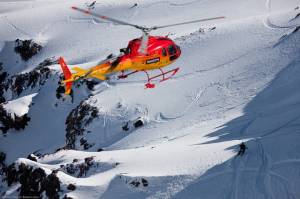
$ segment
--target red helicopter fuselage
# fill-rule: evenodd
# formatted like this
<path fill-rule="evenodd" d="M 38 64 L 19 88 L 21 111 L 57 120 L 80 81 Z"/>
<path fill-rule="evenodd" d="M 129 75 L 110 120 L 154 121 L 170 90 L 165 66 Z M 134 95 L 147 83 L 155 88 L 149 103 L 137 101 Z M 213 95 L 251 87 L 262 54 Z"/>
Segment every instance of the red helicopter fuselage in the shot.
<path fill-rule="evenodd" d="M 176 45 L 174 41 L 167 37 L 159 36 L 149 36 L 147 47 L 147 54 L 143 54 L 139 52 L 139 50 L 141 43 L 141 37 L 130 41 L 126 49 L 120 49 L 124 54 L 120 56 L 117 60 L 111 63 L 113 71 L 135 70 L 142 71 L 148 70 L 159 69 L 173 63 L 177 59 L 180 57 L 181 53 L 180 46 Z"/>

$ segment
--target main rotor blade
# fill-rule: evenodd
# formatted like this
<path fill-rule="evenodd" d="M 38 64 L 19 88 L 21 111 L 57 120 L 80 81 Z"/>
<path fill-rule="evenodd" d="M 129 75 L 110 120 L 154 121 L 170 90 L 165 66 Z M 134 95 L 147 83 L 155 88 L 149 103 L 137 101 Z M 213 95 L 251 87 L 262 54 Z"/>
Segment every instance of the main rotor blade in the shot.
<path fill-rule="evenodd" d="M 144 32 L 143 36 L 142 37 L 140 46 L 138 50 L 139 53 L 143 54 L 147 54 L 148 46 L 148 44 L 149 34 Z"/>
<path fill-rule="evenodd" d="M 95 13 L 88 10 L 86 10 L 72 6 L 71 8 L 82 13 L 97 17 L 104 20 L 110 21 L 114 23 L 116 23 L 122 25 L 126 25 L 130 26 L 140 29 L 142 29 L 143 31 L 144 27 L 137 25 L 126 22 L 116 19 L 106 16 Z"/>
<path fill-rule="evenodd" d="M 222 16 L 221 17 L 207 18 L 196 20 L 184 22 L 172 24 L 160 26 L 154 26 L 150 28 L 150 29 L 154 30 L 162 28 L 170 27 L 175 26 L 189 24 L 194 23 L 207 21 L 212 20 L 223 19 L 226 17 Z"/>

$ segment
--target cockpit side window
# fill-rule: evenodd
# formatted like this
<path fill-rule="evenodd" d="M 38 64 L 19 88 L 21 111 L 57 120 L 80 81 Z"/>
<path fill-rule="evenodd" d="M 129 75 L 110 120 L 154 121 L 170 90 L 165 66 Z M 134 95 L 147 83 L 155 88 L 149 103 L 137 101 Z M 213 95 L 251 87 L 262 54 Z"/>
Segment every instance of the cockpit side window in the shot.
<path fill-rule="evenodd" d="M 131 49 L 132 48 L 128 47 L 127 46 L 125 54 L 130 54 L 131 53 Z"/>
<path fill-rule="evenodd" d="M 165 48 L 162 48 L 162 54 L 163 56 L 167 56 L 167 53 Z"/>

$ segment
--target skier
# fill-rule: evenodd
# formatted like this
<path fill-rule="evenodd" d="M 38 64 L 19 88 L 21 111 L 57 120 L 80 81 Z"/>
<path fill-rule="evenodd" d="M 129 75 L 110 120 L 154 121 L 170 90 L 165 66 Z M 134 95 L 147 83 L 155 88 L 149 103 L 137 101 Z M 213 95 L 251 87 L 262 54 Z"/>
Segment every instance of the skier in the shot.
<path fill-rule="evenodd" d="M 243 141 L 239 146 L 240 148 L 238 152 L 237 156 L 243 156 L 247 147 L 246 146 Z"/>

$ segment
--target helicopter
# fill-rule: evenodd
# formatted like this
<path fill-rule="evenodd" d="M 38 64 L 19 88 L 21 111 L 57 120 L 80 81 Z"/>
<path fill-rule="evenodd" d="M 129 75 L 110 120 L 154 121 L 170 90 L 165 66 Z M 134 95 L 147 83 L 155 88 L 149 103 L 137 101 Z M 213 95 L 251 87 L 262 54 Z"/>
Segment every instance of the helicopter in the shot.
<path fill-rule="evenodd" d="M 64 59 L 61 56 L 58 60 L 64 75 L 64 79 L 62 82 L 65 86 L 65 94 L 70 95 L 73 83 L 86 78 L 96 78 L 104 81 L 108 79 L 107 75 L 113 73 L 120 72 L 119 79 L 123 79 L 138 72 L 144 72 L 147 77 L 147 81 L 145 84 L 145 88 L 154 88 L 155 86 L 152 80 L 160 78 L 160 82 L 166 81 L 175 75 L 179 71 L 180 67 L 164 72 L 162 68 L 174 63 L 181 55 L 181 49 L 174 41 L 167 36 L 154 36 L 150 35 L 151 31 L 164 28 L 181 25 L 225 18 L 224 16 L 219 17 L 207 18 L 196 20 L 166 25 L 149 27 L 137 25 L 116 19 L 87 10 L 72 6 L 71 8 L 76 11 L 114 23 L 114 24 L 130 26 L 140 30 L 143 32 L 142 37 L 129 41 L 127 48 L 120 49 L 120 53 L 118 56 L 110 55 L 104 60 L 97 63 L 97 65 L 88 69 L 84 69 L 77 67 L 73 67 L 72 70 L 76 72 L 72 74 Z M 150 77 L 148 70 L 154 70 L 156 69 L 160 70 L 160 74 Z"/>

